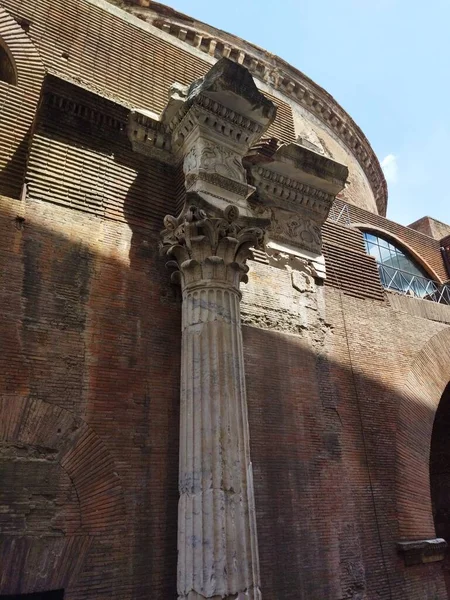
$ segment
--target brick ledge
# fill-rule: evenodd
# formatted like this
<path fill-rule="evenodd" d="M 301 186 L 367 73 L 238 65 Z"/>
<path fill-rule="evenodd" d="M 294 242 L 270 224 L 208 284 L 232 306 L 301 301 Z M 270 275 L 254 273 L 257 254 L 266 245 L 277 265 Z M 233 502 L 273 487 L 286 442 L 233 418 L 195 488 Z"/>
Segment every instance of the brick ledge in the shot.
<path fill-rule="evenodd" d="M 403 555 L 405 565 L 408 566 L 419 564 L 435 562 L 443 560 L 447 551 L 447 542 L 442 538 L 429 539 L 397 542 L 397 548 L 399 553 Z"/>

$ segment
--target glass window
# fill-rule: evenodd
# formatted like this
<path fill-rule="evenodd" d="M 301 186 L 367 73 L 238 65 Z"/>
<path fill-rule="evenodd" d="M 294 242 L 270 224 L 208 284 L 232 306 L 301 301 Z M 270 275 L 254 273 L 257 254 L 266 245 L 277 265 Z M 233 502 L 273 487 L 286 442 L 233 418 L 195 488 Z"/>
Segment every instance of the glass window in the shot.
<path fill-rule="evenodd" d="M 404 251 L 395 245 L 390 241 L 373 233 L 363 232 L 364 239 L 367 253 L 375 258 L 378 265 L 382 285 L 386 288 L 422 298 L 428 298 L 432 299 L 438 288 L 436 284 L 428 278 L 426 272 Z"/>

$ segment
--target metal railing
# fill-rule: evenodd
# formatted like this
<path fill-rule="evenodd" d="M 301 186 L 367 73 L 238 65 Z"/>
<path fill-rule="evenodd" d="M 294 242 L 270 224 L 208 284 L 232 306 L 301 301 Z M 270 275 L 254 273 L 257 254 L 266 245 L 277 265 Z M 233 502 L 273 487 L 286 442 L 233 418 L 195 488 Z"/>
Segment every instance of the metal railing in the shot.
<path fill-rule="evenodd" d="M 431 301 L 447 305 L 450 305 L 450 283 L 444 284 L 440 284 L 425 277 L 414 275 L 405 271 L 377 262 L 381 283 L 386 290 L 397 292 L 401 294 Z M 334 202 L 328 216 L 328 220 L 344 226 L 351 226 L 351 219 L 348 205 L 344 203 L 340 206 Z"/>
<path fill-rule="evenodd" d="M 438 303 L 450 305 L 450 284 L 444 284 L 441 285 L 434 281 L 427 278 L 411 274 L 394 267 L 390 267 L 377 262 L 381 283 L 385 289 L 398 292 L 402 294 L 422 299 L 430 300 Z"/>
<path fill-rule="evenodd" d="M 332 206 L 328 216 L 328 220 L 329 220 L 344 226 L 350 226 L 351 222 L 348 206 L 347 204 L 343 204 L 343 205 L 340 209 L 335 202 Z"/>

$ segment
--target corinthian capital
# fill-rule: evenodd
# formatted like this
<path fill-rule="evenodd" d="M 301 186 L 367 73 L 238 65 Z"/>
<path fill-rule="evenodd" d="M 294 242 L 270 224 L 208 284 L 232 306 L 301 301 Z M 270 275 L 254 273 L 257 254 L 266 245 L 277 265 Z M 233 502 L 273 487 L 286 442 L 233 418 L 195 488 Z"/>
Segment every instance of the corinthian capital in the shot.
<path fill-rule="evenodd" d="M 210 285 L 213 287 L 222 286 L 238 290 L 241 281 L 246 282 L 248 269 L 246 262 L 251 255 L 251 248 L 260 246 L 264 240 L 263 220 L 239 219 L 239 209 L 233 205 L 228 205 L 220 215 L 208 215 L 206 211 L 194 205 L 190 205 L 178 218 L 169 215 L 164 218 L 165 229 L 162 231 L 161 251 L 172 259 L 167 265 L 176 269 L 172 275 L 172 280 L 182 285 L 183 290 L 190 289 L 199 285 L 203 287 Z"/>

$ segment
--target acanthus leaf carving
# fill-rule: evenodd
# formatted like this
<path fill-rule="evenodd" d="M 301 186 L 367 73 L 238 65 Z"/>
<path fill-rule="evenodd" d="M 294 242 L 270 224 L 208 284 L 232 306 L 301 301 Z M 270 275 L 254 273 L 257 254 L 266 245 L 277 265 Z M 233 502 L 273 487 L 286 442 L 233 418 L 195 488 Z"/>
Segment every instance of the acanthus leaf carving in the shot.
<path fill-rule="evenodd" d="M 175 281 L 180 282 L 184 288 L 200 283 L 204 285 L 209 282 L 215 284 L 222 283 L 238 289 L 241 281 L 246 282 L 248 269 L 246 262 L 251 256 L 251 247 L 260 248 L 264 241 L 264 230 L 261 226 L 264 222 L 239 219 L 239 209 L 234 205 L 228 205 L 220 215 L 208 215 L 206 211 L 197 205 L 192 204 L 177 218 L 167 215 L 164 220 L 165 228 L 162 233 L 161 252 L 170 258 L 169 266 L 177 268 L 179 275 L 175 275 Z"/>

